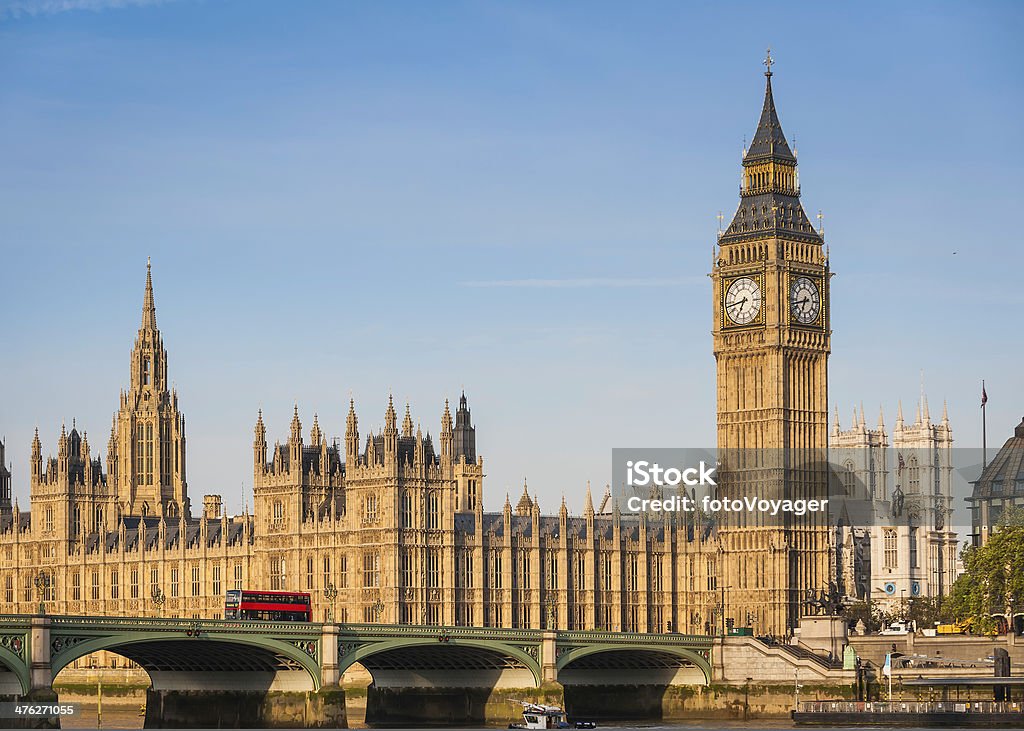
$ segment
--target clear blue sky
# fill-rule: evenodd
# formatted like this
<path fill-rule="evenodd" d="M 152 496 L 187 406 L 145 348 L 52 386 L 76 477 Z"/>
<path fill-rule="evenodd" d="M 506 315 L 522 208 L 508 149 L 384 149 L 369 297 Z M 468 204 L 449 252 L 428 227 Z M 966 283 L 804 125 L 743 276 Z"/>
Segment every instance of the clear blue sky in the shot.
<path fill-rule="evenodd" d="M 737 204 L 741 145 L 754 129 L 762 101 L 764 48 L 773 47 L 776 97 L 785 132 L 798 140 L 805 207 L 812 218 L 822 209 L 835 272 L 830 396 L 845 420 L 862 400 L 873 423 L 881 403 L 891 426 L 899 397 L 911 412 L 923 370 L 934 417 L 947 397 L 958 446 L 980 445 L 979 381 L 988 379 L 990 444 L 1001 444 L 1024 413 L 1020 201 L 1024 13 L 1019 3 L 421 3 L 40 0 L 0 2 L 0 434 L 6 434 L 17 496 L 28 494 L 27 458 L 34 426 L 52 452 L 62 423 L 76 419 L 103 451 L 139 321 L 147 256 L 152 256 L 158 317 L 188 424 L 190 493 L 222 492 L 232 510 L 251 487 L 251 441 L 257 408 L 263 406 L 270 440 L 285 439 L 295 400 L 307 429 L 316 410 L 326 434 L 341 434 L 349 391 L 354 392 L 363 429 L 381 426 L 389 388 L 436 435 L 444 400 L 467 388 L 488 473 L 488 509 L 520 491 L 524 475 L 546 510 L 554 510 L 563 491 L 578 511 L 587 479 L 603 486 L 614 446 L 712 446 L 715 420 L 709 271 L 719 209 L 730 217 Z"/>

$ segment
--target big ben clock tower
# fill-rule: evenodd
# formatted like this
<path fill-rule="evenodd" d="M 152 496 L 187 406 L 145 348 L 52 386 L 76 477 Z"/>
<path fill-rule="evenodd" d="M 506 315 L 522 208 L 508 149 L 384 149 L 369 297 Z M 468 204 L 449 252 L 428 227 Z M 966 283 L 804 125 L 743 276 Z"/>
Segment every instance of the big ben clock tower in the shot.
<path fill-rule="evenodd" d="M 717 438 L 721 468 L 720 490 L 726 497 L 760 497 L 797 500 L 826 497 L 827 397 L 827 360 L 830 352 L 829 267 L 821 236 L 810 223 L 801 205 L 796 156 L 784 137 L 773 100 L 770 52 L 766 61 L 766 90 L 760 121 L 749 148 L 744 151 L 740 202 L 732 221 L 719 238 L 712 273 L 714 306 L 713 339 L 717 370 Z M 757 632 L 783 635 L 798 623 L 806 593 L 827 587 L 829 576 L 827 517 L 822 513 L 766 515 L 759 513 L 724 514 L 719 533 L 721 548 L 718 575 L 724 614 L 741 626 L 751 619 Z"/>

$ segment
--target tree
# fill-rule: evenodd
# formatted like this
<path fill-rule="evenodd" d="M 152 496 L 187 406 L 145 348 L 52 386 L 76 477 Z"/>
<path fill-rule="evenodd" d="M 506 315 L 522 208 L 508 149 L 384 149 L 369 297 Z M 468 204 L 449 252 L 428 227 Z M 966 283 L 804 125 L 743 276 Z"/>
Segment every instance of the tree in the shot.
<path fill-rule="evenodd" d="M 958 621 L 970 621 L 975 632 L 987 633 L 997 629 L 999 623 L 998 616 L 1012 618 L 1014 612 L 1024 610 L 1024 525 L 1006 525 L 993 532 L 985 545 L 980 547 L 969 547 L 961 553 L 965 571 L 955 582 L 944 608 Z"/>
<path fill-rule="evenodd" d="M 937 622 L 941 621 L 943 600 L 937 597 L 915 597 L 907 600 L 907 618 L 915 623 L 915 627 L 919 629 L 932 629 Z"/>
<path fill-rule="evenodd" d="M 893 619 L 887 614 L 879 610 L 877 606 L 867 601 L 858 601 L 848 605 L 842 610 L 841 614 L 845 619 L 849 628 L 854 629 L 858 621 L 863 620 L 867 632 L 876 632 L 883 627 L 888 625 Z"/>
<path fill-rule="evenodd" d="M 997 528 L 1016 527 L 1024 527 L 1024 507 L 1016 505 L 1006 505 L 1002 510 L 999 519 L 996 524 Z"/>

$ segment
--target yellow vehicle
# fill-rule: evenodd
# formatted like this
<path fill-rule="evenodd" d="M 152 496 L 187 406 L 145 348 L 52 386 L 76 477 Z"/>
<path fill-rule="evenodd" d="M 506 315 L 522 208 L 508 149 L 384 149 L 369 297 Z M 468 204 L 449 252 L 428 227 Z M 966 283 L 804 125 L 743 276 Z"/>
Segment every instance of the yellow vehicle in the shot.
<path fill-rule="evenodd" d="M 936 633 L 939 635 L 968 634 L 971 625 L 970 621 L 965 620 L 965 621 L 946 624 L 938 624 L 936 628 Z"/>

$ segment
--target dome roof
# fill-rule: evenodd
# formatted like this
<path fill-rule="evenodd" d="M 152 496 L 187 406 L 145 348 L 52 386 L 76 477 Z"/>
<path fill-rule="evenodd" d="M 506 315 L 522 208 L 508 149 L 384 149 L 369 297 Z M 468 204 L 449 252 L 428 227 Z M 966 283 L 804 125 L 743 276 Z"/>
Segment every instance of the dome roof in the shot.
<path fill-rule="evenodd" d="M 1014 430 L 1014 434 L 1003 446 L 995 457 L 987 466 L 980 477 L 974 484 L 973 499 L 1009 496 L 1016 494 L 1024 495 L 1024 418 Z"/>

